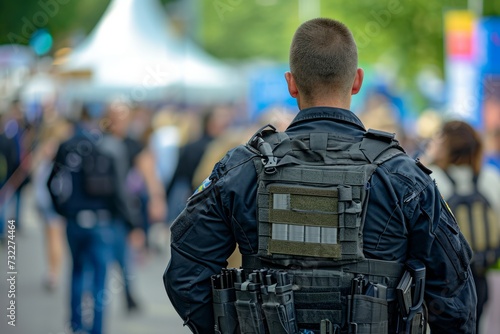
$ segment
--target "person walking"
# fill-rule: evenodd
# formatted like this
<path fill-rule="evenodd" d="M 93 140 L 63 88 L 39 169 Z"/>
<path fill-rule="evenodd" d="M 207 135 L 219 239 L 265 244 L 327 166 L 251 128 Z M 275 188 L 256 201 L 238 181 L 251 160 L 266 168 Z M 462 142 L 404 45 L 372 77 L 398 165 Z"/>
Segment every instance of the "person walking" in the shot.
<path fill-rule="evenodd" d="M 148 221 L 155 222 L 163 221 L 166 216 L 166 202 L 165 191 L 159 179 L 155 169 L 155 161 L 150 149 L 139 141 L 128 136 L 132 110 L 126 103 L 117 101 L 111 103 L 103 120 L 106 135 L 119 143 L 125 149 L 125 153 L 118 158 L 119 169 L 117 174 L 118 182 L 125 185 L 131 169 L 135 167 L 142 177 L 146 186 L 147 194 L 147 215 Z M 123 277 L 127 312 L 138 311 L 140 307 L 132 283 L 135 276 L 131 254 L 132 249 L 131 244 L 138 248 L 143 247 L 145 238 L 144 229 L 136 228 L 130 229 L 126 221 L 119 219 L 115 229 L 115 239 L 114 252 L 115 258 Z M 130 215 L 135 221 L 134 226 L 143 226 L 148 223 L 143 221 L 140 209 L 140 200 L 134 197 L 130 190 L 125 187 L 122 196 L 126 198 Z"/>
<path fill-rule="evenodd" d="M 66 234 L 72 260 L 70 295 L 70 327 L 76 333 L 103 334 L 105 312 L 109 299 L 109 292 L 106 288 L 106 280 L 108 269 L 114 258 L 114 250 L 118 230 L 124 221 L 130 225 L 129 229 L 133 229 L 134 220 L 124 193 L 124 185 L 119 175 L 123 174 L 118 164 L 126 154 L 126 148 L 119 140 L 109 135 L 103 135 L 96 124 L 84 110 L 80 121 L 75 127 L 75 133 L 67 140 L 61 143 L 55 156 L 52 170 L 48 178 L 47 185 L 56 212 L 66 219 Z M 92 299 L 92 307 L 90 313 L 84 306 L 83 298 L 85 291 L 89 291 Z M 86 314 L 94 314 L 90 318 Z"/>
<path fill-rule="evenodd" d="M 32 179 L 35 204 L 44 227 L 46 255 L 47 261 L 47 272 L 43 280 L 43 286 L 50 292 L 54 291 L 58 286 L 64 256 L 66 252 L 64 236 L 65 222 L 63 218 L 55 212 L 47 185 L 47 181 L 53 167 L 52 163 L 57 150 L 60 143 L 65 140 L 71 135 L 72 129 L 71 125 L 65 119 L 58 119 L 49 121 L 45 120 L 42 124 L 39 139 L 39 143 L 32 160 Z"/>
<path fill-rule="evenodd" d="M 483 142 L 478 132 L 466 122 L 458 120 L 452 120 L 443 124 L 441 130 L 431 142 L 427 150 L 427 157 L 433 164 L 429 166 L 433 171 L 433 177 L 439 187 L 444 198 L 452 204 L 459 198 L 463 198 L 463 202 L 467 202 L 466 206 L 457 205 L 453 209 L 458 221 L 464 223 L 461 229 L 471 243 L 478 246 L 482 243 L 487 244 L 486 240 L 497 242 L 497 251 L 500 250 L 500 207 L 500 174 L 494 167 L 483 163 Z M 477 258 L 482 252 L 482 248 L 473 249 L 477 260 L 473 262 L 472 269 L 477 295 L 477 334 L 479 330 L 484 307 L 489 299 L 489 291 L 487 279 L 488 272 L 487 263 Z M 497 226 L 487 232 L 490 226 L 485 225 L 483 210 L 491 208 L 494 217 L 492 223 Z M 483 196 L 487 204 L 479 213 L 475 207 L 484 206 L 479 202 Z M 494 257 L 489 262 L 490 266 L 496 262 Z M 473 220 L 469 221 L 469 212 Z M 473 227 L 467 224 L 468 220 Z"/>

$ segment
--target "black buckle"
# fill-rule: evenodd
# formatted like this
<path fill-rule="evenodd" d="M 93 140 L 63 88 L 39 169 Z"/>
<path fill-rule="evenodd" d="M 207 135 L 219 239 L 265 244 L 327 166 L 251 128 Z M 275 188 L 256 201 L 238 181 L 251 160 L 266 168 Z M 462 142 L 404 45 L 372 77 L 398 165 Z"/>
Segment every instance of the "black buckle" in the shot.
<path fill-rule="evenodd" d="M 269 128 L 267 131 L 277 132 L 276 128 L 271 124 L 266 124 L 268 125 L 263 126 L 255 132 L 248 142 L 249 145 L 255 148 L 257 148 L 257 139 L 263 137 L 263 134 L 266 129 Z"/>
<path fill-rule="evenodd" d="M 278 160 L 276 157 L 269 157 L 271 158 L 267 159 L 267 163 L 266 161 L 265 163 L 263 158 L 264 168 L 264 172 L 269 175 L 272 175 L 276 173 L 277 172 L 277 168 L 276 168 Z"/>

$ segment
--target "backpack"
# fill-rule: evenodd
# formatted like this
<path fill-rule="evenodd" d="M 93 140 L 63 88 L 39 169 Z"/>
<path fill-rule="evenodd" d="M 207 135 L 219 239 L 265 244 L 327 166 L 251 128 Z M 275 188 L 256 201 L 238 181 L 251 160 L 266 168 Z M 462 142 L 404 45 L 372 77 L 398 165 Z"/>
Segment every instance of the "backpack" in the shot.
<path fill-rule="evenodd" d="M 115 196 L 117 192 L 115 163 L 114 158 L 109 154 L 102 151 L 95 143 L 90 141 L 92 145 L 88 155 L 83 156 L 82 161 L 82 174 L 83 188 L 87 195 L 100 198 L 107 198 Z"/>
<path fill-rule="evenodd" d="M 487 198 L 482 194 L 478 188 L 478 175 L 473 176 L 473 192 L 469 194 L 459 194 L 456 190 L 456 182 L 446 170 L 445 173 L 453 185 L 453 193 L 447 202 L 456 219 L 461 231 L 473 250 L 473 260 L 471 265 L 477 274 L 483 274 L 491 266 L 495 264 L 500 257 L 500 223 L 499 218 Z"/>
<path fill-rule="evenodd" d="M 55 162 L 47 183 L 55 210 L 63 216 L 68 217 L 73 215 L 82 210 L 115 210 L 118 184 L 115 158 L 108 153 L 101 150 L 95 141 L 84 136 L 77 136 L 62 144 L 57 154 Z"/>
<path fill-rule="evenodd" d="M 403 271 L 404 264 L 391 261 L 365 259 L 363 251 L 363 231 L 370 189 L 370 179 L 378 166 L 389 159 L 405 153 L 392 134 L 375 130 L 368 130 L 361 141 L 357 138 L 325 132 L 315 132 L 292 137 L 271 127 L 259 130 L 248 143 L 247 147 L 258 155 L 253 160 L 258 177 L 257 203 L 258 243 L 257 255 L 243 255 L 243 267 L 258 273 L 268 269 L 286 270 L 294 287 L 293 300 L 298 328 L 320 329 L 326 320 L 338 329 L 356 326 L 361 333 L 387 333 L 397 322 L 397 308 L 394 303 L 388 304 L 386 291 L 395 291 Z M 240 326 L 247 327 L 248 322 L 245 318 L 246 300 L 239 300 L 249 289 L 246 282 L 236 288 L 237 296 L 236 307 Z M 284 333 L 290 331 L 274 328 L 269 332 Z M 427 319 L 419 310 L 421 319 Z"/>

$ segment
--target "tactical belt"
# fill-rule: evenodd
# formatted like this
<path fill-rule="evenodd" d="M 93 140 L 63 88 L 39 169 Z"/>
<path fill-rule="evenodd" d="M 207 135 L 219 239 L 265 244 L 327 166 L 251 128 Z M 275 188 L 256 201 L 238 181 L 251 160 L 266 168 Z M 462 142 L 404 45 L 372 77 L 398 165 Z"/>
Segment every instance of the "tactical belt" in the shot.
<path fill-rule="evenodd" d="M 396 309 L 396 287 L 404 271 L 404 265 L 399 263 L 372 259 L 367 259 L 362 261 L 335 267 L 320 268 L 286 269 L 290 276 L 295 287 L 294 291 L 295 307 L 299 327 L 311 328 L 315 325 L 319 324 L 322 319 L 329 319 L 333 324 L 344 325 L 352 303 L 354 308 L 369 308 L 370 312 L 361 318 L 350 319 L 350 321 L 366 322 L 379 323 L 381 318 L 385 318 L 384 326 L 388 326 L 387 319 L 395 319 Z M 365 282 L 380 283 L 384 285 L 384 296 L 379 298 L 357 295 L 353 301 L 345 297 L 351 298 L 352 280 L 359 276 L 363 278 Z M 274 268 L 272 264 L 253 255 L 242 255 L 242 267 L 247 271 L 264 268 Z M 357 333 L 375 333 L 374 328 L 366 328 L 366 332 L 359 328 Z M 385 304 L 380 308 L 376 307 L 379 303 Z M 380 309 L 385 310 L 380 315 Z"/>

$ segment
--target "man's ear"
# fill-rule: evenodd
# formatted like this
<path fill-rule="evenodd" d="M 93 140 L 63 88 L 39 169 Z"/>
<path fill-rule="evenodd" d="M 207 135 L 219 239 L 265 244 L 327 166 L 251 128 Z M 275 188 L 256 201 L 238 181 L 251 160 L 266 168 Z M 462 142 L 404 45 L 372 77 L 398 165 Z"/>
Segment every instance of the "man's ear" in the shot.
<path fill-rule="evenodd" d="M 364 72 L 363 69 L 359 68 L 358 68 L 356 72 L 351 92 L 351 95 L 355 95 L 356 94 L 360 91 L 363 81 L 364 76 Z"/>
<path fill-rule="evenodd" d="M 293 98 L 297 98 L 299 93 L 298 90 L 295 80 L 291 72 L 286 72 L 285 75 L 285 80 L 286 78 L 289 93 Z"/>

